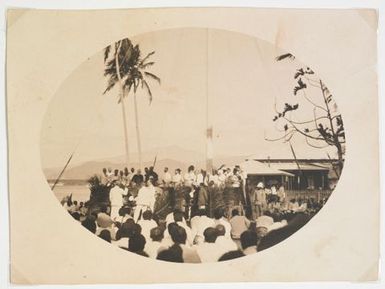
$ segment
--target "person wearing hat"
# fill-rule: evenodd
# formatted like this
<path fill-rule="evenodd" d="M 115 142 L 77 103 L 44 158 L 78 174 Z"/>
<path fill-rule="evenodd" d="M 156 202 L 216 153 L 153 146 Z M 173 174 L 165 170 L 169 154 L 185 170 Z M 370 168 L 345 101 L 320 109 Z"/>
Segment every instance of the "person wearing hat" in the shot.
<path fill-rule="evenodd" d="M 255 195 L 255 200 L 254 205 L 255 203 L 255 208 L 256 218 L 257 218 L 263 215 L 263 213 L 267 206 L 267 200 L 265 187 L 262 181 L 257 184 Z"/>
<path fill-rule="evenodd" d="M 221 170 L 218 170 L 218 186 L 222 188 L 223 189 L 225 185 L 226 177 L 226 176 L 223 169 L 219 169 Z"/>
<path fill-rule="evenodd" d="M 274 223 L 274 219 L 271 217 L 269 212 L 267 210 L 264 215 L 259 217 L 256 219 L 257 227 L 263 226 L 269 229 L 272 224 Z"/>
<path fill-rule="evenodd" d="M 98 235 L 99 235 L 101 231 L 105 229 L 110 231 L 110 232 L 114 239 L 115 237 L 114 223 L 113 221 L 109 215 L 107 213 L 107 207 L 103 205 L 103 206 L 100 207 L 100 211 L 96 216 L 96 220 L 97 228 L 95 234 Z"/>
<path fill-rule="evenodd" d="M 273 218 L 267 215 L 264 215 L 257 218 L 256 223 L 257 235 L 259 239 L 263 238 L 270 230 L 274 222 Z"/>

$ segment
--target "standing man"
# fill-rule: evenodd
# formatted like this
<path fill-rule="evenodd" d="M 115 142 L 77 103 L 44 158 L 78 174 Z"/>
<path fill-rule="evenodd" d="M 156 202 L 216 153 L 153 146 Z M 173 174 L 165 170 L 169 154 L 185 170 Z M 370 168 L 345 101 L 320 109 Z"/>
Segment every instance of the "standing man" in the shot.
<path fill-rule="evenodd" d="M 122 185 L 115 181 L 115 182 L 112 183 L 112 187 L 109 194 L 111 206 L 111 213 L 110 215 L 112 220 L 115 220 L 118 216 L 119 218 L 119 209 L 124 205 L 123 202 L 123 197 L 127 195 L 128 194 L 128 190 L 127 186 L 124 190 Z"/>
<path fill-rule="evenodd" d="M 152 166 L 150 166 L 148 172 L 148 176 L 153 178 L 153 184 L 156 184 L 158 181 L 158 174 L 154 171 L 154 167 Z"/>
<path fill-rule="evenodd" d="M 134 222 L 138 222 L 143 211 L 149 210 L 153 213 L 154 212 L 154 208 L 156 197 L 156 191 L 154 186 L 153 185 L 153 179 L 154 178 L 150 177 L 143 187 L 139 189 L 137 197 L 135 199 L 136 203 L 136 207 L 134 213 Z"/>
<path fill-rule="evenodd" d="M 195 167 L 192 165 L 191 164 L 188 168 L 188 172 L 184 175 L 184 185 L 191 188 L 194 183 L 195 185 L 197 179 L 194 170 L 195 172 Z"/>
<path fill-rule="evenodd" d="M 130 170 L 129 177 L 130 175 L 129 180 L 131 184 L 133 178 L 135 174 L 135 168 L 132 167 Z"/>
<path fill-rule="evenodd" d="M 150 176 L 148 167 L 145 167 L 144 170 L 144 181 L 147 182 L 149 178 L 149 176 Z"/>
<path fill-rule="evenodd" d="M 172 182 L 175 187 L 179 187 L 183 182 L 183 178 L 181 174 L 181 168 L 180 170 L 179 168 L 175 170 L 175 173 L 173 177 L 172 178 Z"/>
<path fill-rule="evenodd" d="M 267 207 L 267 196 L 264 184 L 261 182 L 260 181 L 257 185 L 255 197 L 256 216 L 256 218 L 262 216 Z"/>
<path fill-rule="evenodd" d="M 283 184 L 279 184 L 278 186 L 279 190 L 278 188 L 278 194 L 279 202 L 282 204 L 286 203 L 286 196 L 285 189 Z"/>
<path fill-rule="evenodd" d="M 162 183 L 165 187 L 169 187 L 170 184 L 172 180 L 172 177 L 168 170 L 168 167 L 165 167 L 164 169 L 164 173 L 162 177 Z"/>
<path fill-rule="evenodd" d="M 185 211 L 185 218 L 189 220 L 189 212 L 193 202 L 194 202 L 194 193 L 196 189 L 197 187 L 198 189 L 197 182 L 197 178 L 195 172 L 195 168 L 192 164 L 188 167 L 188 171 L 184 176 L 184 189 L 183 191 Z"/>
<path fill-rule="evenodd" d="M 201 185 L 207 186 L 208 184 L 208 179 L 207 181 L 208 177 L 207 174 L 205 170 L 201 169 L 197 176 L 196 177 L 196 182 L 198 186 Z"/>
<path fill-rule="evenodd" d="M 172 208 L 175 209 L 183 210 L 183 206 L 184 200 L 182 193 L 183 178 L 181 173 L 181 169 L 177 168 L 174 175 L 173 174 L 171 186 L 169 190 L 169 195 L 170 203 Z"/>
<path fill-rule="evenodd" d="M 243 203 L 243 199 L 242 180 L 239 168 L 235 167 L 233 171 L 233 173 L 231 177 L 232 188 L 236 205 L 244 204 Z"/>
<path fill-rule="evenodd" d="M 133 174 L 132 181 L 136 186 L 140 185 L 144 182 L 144 178 L 142 174 L 141 175 L 141 171 L 142 170 L 138 169 L 136 174 L 134 176 Z"/>

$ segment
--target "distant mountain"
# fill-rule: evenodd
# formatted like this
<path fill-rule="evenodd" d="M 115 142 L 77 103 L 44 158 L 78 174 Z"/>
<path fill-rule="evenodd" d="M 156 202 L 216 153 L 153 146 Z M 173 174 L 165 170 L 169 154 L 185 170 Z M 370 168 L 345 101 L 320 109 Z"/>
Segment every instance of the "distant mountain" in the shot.
<path fill-rule="evenodd" d="M 156 155 L 157 158 L 155 166 L 155 170 L 159 175 L 163 170 L 167 166 L 172 173 L 177 167 L 183 170 L 181 171 L 186 171 L 188 166 L 192 164 L 198 169 L 201 168 L 205 168 L 205 164 L 204 155 L 194 151 L 183 149 L 175 146 L 170 146 L 154 151 L 148 151 L 143 154 L 143 166 L 146 167 L 152 166 Z M 117 169 L 122 170 L 125 166 L 124 162 L 125 156 L 118 156 L 112 158 L 95 160 L 72 166 L 70 165 L 63 174 L 62 179 L 69 180 L 84 180 L 95 174 L 101 174 L 103 168 Z M 214 167 L 218 167 L 223 164 L 228 166 L 232 166 L 241 162 L 244 161 L 246 156 L 239 156 L 221 157 L 219 156 L 214 159 Z M 62 169 L 63 168 L 48 168 L 43 170 L 47 179 L 56 179 Z M 138 163 L 136 162 L 131 164 L 131 167 L 138 168 Z M 137 156 L 133 154 L 132 159 L 137 160 Z"/>
<path fill-rule="evenodd" d="M 107 168 L 116 169 L 122 170 L 125 166 L 124 162 L 98 161 L 90 161 L 67 169 L 63 174 L 62 179 L 75 179 L 84 180 L 90 177 L 95 174 L 101 174 L 103 168 Z M 157 161 L 155 169 L 158 172 L 166 166 L 173 170 L 176 168 L 180 168 L 183 169 L 188 166 L 187 164 L 180 162 L 168 159 L 166 159 Z M 51 168 L 43 170 L 47 179 L 56 179 L 62 168 Z M 146 167 L 152 166 L 154 162 L 145 162 L 142 164 Z M 131 167 L 138 168 L 138 163 L 133 163 Z"/>
<path fill-rule="evenodd" d="M 204 154 L 195 151 L 180 147 L 176 146 L 167 146 L 158 149 L 154 149 L 146 151 L 142 153 L 142 160 L 145 162 L 153 162 L 156 156 L 158 160 L 168 159 L 175 160 L 182 160 L 187 163 L 199 161 L 205 158 Z M 109 161 L 113 163 L 120 163 L 125 160 L 125 155 L 121 155 L 111 158 L 105 159 L 101 159 L 98 161 Z M 130 158 L 136 162 L 138 161 L 138 155 L 139 154 L 135 153 L 130 154 Z"/>

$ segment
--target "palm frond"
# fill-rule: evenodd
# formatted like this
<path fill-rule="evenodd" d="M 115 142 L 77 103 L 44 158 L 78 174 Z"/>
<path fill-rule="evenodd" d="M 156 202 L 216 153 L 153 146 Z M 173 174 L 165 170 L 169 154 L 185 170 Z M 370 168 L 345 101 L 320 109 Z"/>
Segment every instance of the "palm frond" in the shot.
<path fill-rule="evenodd" d="M 142 89 L 145 88 L 146 88 L 147 92 L 149 96 L 149 104 L 153 103 L 152 102 L 153 96 L 152 97 L 152 92 L 146 80 L 143 79 L 142 82 Z"/>
<path fill-rule="evenodd" d="M 104 93 L 112 89 L 119 80 L 118 77 L 116 58 L 119 65 L 119 73 L 121 77 L 124 93 L 123 97 L 133 90 L 135 94 L 139 87 L 146 90 L 148 94 L 150 103 L 151 104 L 153 97 L 148 81 L 144 77 L 155 80 L 159 83 L 161 82 L 160 78 L 154 74 L 144 70 L 156 64 L 154 61 L 147 62 L 151 56 L 155 54 L 155 51 L 150 52 L 143 58 L 141 58 L 141 51 L 138 44 L 134 45 L 128 38 L 124 38 L 105 48 L 104 55 L 105 68 L 104 69 L 104 75 L 108 80 L 107 87 Z M 111 56 L 111 50 L 115 48 L 113 60 Z M 119 97 L 118 102 L 120 102 L 122 97 Z"/>
<path fill-rule="evenodd" d="M 116 78 L 116 74 L 115 76 L 111 76 L 108 81 L 107 86 L 104 92 L 102 93 L 105 94 L 113 88 L 118 81 L 117 76 Z"/>
<path fill-rule="evenodd" d="M 155 51 L 153 51 L 149 53 L 141 60 L 140 65 L 141 63 L 141 65 L 145 63 L 146 60 L 150 57 L 155 54 Z"/>
<path fill-rule="evenodd" d="M 146 68 L 154 65 L 156 63 L 154 62 L 147 62 L 149 63 L 144 63 L 140 65 L 141 70 L 142 69 L 146 69 Z"/>
<path fill-rule="evenodd" d="M 277 61 L 280 61 L 285 59 L 288 58 L 291 60 L 294 60 L 295 58 L 295 56 L 290 53 L 288 53 L 280 55 L 274 59 Z"/>
<path fill-rule="evenodd" d="M 161 79 L 159 77 L 152 73 L 146 71 L 144 72 L 145 76 L 146 76 L 152 79 L 157 81 L 160 85 L 161 82 Z"/>
<path fill-rule="evenodd" d="M 104 63 L 105 63 L 109 55 L 111 49 L 111 45 L 108 45 L 104 50 Z"/>

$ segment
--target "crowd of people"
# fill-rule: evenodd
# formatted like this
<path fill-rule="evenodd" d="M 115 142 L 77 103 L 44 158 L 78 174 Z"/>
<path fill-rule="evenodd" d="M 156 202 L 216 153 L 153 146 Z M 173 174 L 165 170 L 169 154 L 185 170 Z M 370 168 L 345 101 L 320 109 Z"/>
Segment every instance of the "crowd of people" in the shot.
<path fill-rule="evenodd" d="M 144 176 L 140 170 L 120 170 L 103 169 L 101 184 L 109 188 L 109 202 L 99 206 L 97 210 L 91 209 L 87 203 L 73 201 L 69 198 L 61 202 L 67 211 L 87 229 L 104 240 L 131 252 L 154 259 L 175 262 L 195 263 L 223 261 L 251 254 L 265 249 L 285 239 L 305 224 L 322 206 L 326 200 L 317 201 L 311 198 L 303 199 L 295 198 L 288 200 L 282 185 L 273 183 L 268 189 L 262 181 L 252 186 L 238 165 L 232 169 L 222 168 L 208 175 L 203 169 L 196 175 L 194 166 L 190 166 L 183 176 L 180 169 L 176 169 L 174 175 L 170 174 L 168 168 L 164 168 L 162 176 L 158 176 L 153 167 L 146 168 Z M 173 210 L 164 217 L 160 219 L 156 206 L 157 201 L 161 195 L 166 195 L 168 199 L 167 207 Z"/>

